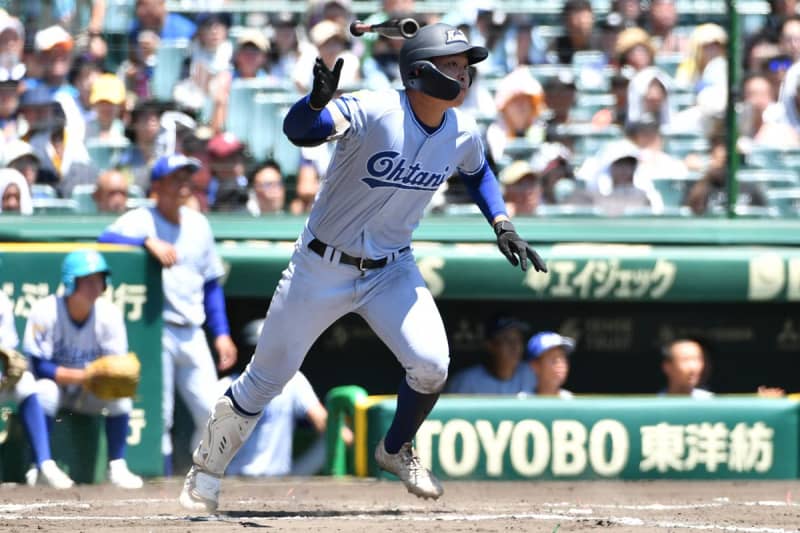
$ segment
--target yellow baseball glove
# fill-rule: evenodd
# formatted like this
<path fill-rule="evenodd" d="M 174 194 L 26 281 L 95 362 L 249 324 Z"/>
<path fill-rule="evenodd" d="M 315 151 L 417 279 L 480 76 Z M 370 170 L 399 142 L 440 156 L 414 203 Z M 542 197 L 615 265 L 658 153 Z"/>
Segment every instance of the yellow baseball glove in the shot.
<path fill-rule="evenodd" d="M 140 378 L 141 366 L 137 357 L 133 352 L 122 355 L 108 355 L 100 357 L 90 363 L 85 369 L 87 374 L 84 388 L 102 400 L 110 400 L 131 397 L 135 394 Z"/>
<path fill-rule="evenodd" d="M 2 377 L 0 377 L 0 392 L 12 391 L 28 367 L 27 358 L 19 352 L 13 349 L 0 348 L 0 362 L 2 362 Z"/>

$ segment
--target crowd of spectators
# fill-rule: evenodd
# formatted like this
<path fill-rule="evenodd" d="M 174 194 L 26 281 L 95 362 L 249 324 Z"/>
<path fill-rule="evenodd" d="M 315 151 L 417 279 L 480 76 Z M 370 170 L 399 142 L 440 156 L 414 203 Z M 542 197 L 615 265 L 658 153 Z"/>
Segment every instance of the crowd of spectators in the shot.
<path fill-rule="evenodd" d="M 371 35 L 353 40 L 346 26 L 360 15 L 350 0 L 314 0 L 304 12 L 205 12 L 185 1 L 183 12 L 168 12 L 166 0 L 130 0 L 114 7 L 127 13 L 110 13 L 104 0 L 85 6 L 81 3 L 10 2 L 0 14 L 0 123 L 2 211 L 31 214 L 57 207 L 59 212 L 116 211 L 150 203 L 149 169 L 160 155 L 176 152 L 199 158 L 204 166 L 194 175 L 191 205 L 202 211 L 237 212 L 258 216 L 273 213 L 301 214 L 309 211 L 332 154 L 328 146 L 299 149 L 281 140 L 280 119 L 286 104 L 309 90 L 314 59 L 319 55 L 329 66 L 342 57 L 341 91 L 399 87 L 398 52 L 404 41 Z M 728 141 L 723 119 L 727 104 L 728 36 L 721 17 L 679 14 L 674 0 L 614 0 L 609 10 L 597 11 L 589 0 L 564 0 L 559 14 L 533 11 L 504 13 L 499 3 L 466 1 L 448 13 L 433 13 L 413 0 L 384 0 L 370 23 L 392 16 L 413 16 L 423 24 L 441 20 L 462 27 L 474 42 L 491 49 L 489 61 L 479 63 L 465 108 L 481 125 L 488 159 L 499 177 L 514 215 L 580 214 L 595 215 L 653 214 L 658 215 L 714 214 L 724 211 L 727 200 Z M 745 25 L 737 153 L 743 169 L 738 203 L 744 213 L 777 214 L 769 190 L 794 187 L 780 154 L 800 153 L 800 115 L 797 98 L 800 18 L 792 1 L 769 3 L 769 14 Z M 451 178 L 430 203 L 431 212 L 470 211 L 461 185 Z M 99 204 L 105 182 L 121 175 L 127 184 L 123 207 Z M 118 17 L 131 21 L 124 34 L 108 22 Z"/>

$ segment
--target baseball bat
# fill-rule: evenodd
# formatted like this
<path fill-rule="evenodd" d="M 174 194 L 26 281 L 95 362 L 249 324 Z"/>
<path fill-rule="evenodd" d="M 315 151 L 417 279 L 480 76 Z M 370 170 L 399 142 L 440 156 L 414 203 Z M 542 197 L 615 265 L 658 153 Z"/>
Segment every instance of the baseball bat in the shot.
<path fill-rule="evenodd" d="M 354 36 L 358 37 L 368 32 L 373 32 L 386 37 L 395 39 L 399 39 L 403 38 L 408 39 L 414 37 L 419 29 L 419 24 L 415 19 L 409 18 L 392 18 L 378 24 L 366 24 L 359 20 L 353 21 L 350 26 L 350 33 Z"/>

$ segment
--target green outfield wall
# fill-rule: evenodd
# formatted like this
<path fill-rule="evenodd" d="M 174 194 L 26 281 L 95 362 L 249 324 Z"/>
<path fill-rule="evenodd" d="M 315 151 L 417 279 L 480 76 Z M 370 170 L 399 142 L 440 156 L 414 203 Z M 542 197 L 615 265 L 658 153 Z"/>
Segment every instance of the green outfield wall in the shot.
<path fill-rule="evenodd" d="M 90 246 L 100 251 L 107 260 L 112 273 L 105 296 L 119 307 L 125 318 L 130 350 L 136 353 L 141 362 L 142 374 L 130 419 L 127 459 L 132 471 L 148 476 L 162 475 L 161 442 L 162 427 L 161 408 L 161 338 L 163 301 L 160 266 L 140 249 L 124 246 L 65 243 L 0 243 L 0 287 L 13 301 L 17 329 L 22 340 L 26 319 L 34 303 L 49 294 L 64 292 L 60 277 L 60 266 L 64 256 L 76 248 Z M 66 414 L 57 418 L 52 441 L 54 458 L 65 464 L 67 470 L 86 469 L 84 457 L 101 459 L 106 446 L 102 427 L 87 417 Z M 4 406 L 0 420 L 0 434 L 5 462 L 25 458 L 25 451 L 18 448 L 26 446 L 19 428 L 9 428 L 7 423 L 14 408 L 11 404 Z M 77 476 L 76 480 L 91 481 L 104 476 L 105 464 L 89 465 L 90 472 Z M 24 466 L 3 464 L 4 474 Z"/>
<path fill-rule="evenodd" d="M 655 397 L 557 399 L 443 396 L 417 433 L 415 446 L 423 463 L 442 479 L 503 480 L 622 479 L 789 479 L 798 477 L 798 424 L 800 404 L 792 400 L 731 397 L 698 400 Z M 355 399 L 355 471 L 356 475 L 383 476 L 374 462 L 371 452 L 390 426 L 395 407 L 395 398 L 368 397 Z"/>

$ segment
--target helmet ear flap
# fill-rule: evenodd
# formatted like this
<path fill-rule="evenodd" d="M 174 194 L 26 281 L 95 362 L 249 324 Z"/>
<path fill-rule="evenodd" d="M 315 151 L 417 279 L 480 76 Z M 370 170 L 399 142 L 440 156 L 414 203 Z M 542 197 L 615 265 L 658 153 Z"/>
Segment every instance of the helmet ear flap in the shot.
<path fill-rule="evenodd" d="M 431 61 L 425 60 L 419 60 L 411 63 L 408 68 L 406 79 L 406 87 L 420 91 L 430 96 L 444 100 L 453 100 L 457 98 L 461 90 L 461 84 L 456 80 L 439 71 Z"/>

